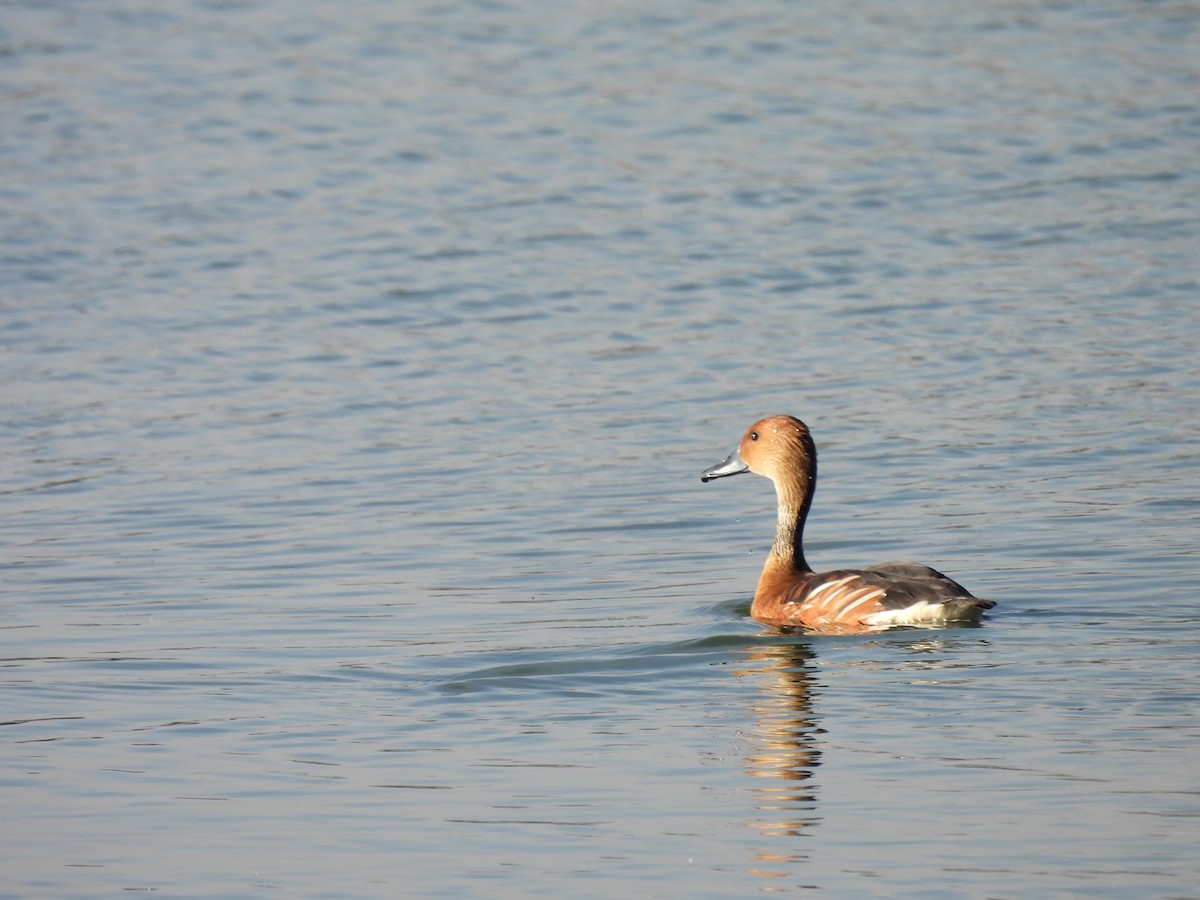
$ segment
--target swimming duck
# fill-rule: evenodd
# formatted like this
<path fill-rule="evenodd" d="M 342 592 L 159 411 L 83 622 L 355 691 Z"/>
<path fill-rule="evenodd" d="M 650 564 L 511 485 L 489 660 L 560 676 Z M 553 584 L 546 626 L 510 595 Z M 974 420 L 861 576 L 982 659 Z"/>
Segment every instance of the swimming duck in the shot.
<path fill-rule="evenodd" d="M 975 622 L 996 603 L 975 597 L 955 581 L 927 566 L 905 562 L 889 562 L 862 569 L 840 569 L 816 574 L 807 563 L 803 550 L 803 531 L 816 483 L 817 458 L 815 444 L 806 425 L 794 417 L 782 415 L 765 418 L 749 427 L 734 454 L 700 474 L 702 482 L 748 472 L 768 477 L 776 486 L 778 517 L 775 540 L 760 577 L 751 609 L 751 617 L 771 626 L 798 626 L 827 631 L 862 631 L 891 626 Z"/>

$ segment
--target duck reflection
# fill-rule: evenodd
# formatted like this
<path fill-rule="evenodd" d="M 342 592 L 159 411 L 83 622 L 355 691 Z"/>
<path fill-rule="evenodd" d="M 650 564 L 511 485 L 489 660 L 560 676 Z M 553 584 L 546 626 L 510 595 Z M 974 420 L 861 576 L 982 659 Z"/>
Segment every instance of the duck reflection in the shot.
<path fill-rule="evenodd" d="M 758 816 L 745 823 L 765 839 L 754 853 L 751 873 L 764 878 L 795 877 L 798 863 L 808 859 L 807 843 L 792 839 L 807 835 L 822 818 L 818 811 L 818 785 L 815 776 L 827 742 L 814 707 L 821 688 L 815 669 L 816 653 L 801 635 L 787 633 L 746 649 L 738 661 L 737 674 L 754 682 L 749 708 L 757 725 L 744 759 L 745 770 L 753 779 L 750 787 Z M 882 667 L 909 675 L 954 666 L 955 651 L 968 643 L 978 652 L 979 639 L 970 636 L 973 629 L 965 628 L 930 635 L 910 632 L 864 641 L 856 650 L 855 666 Z"/>
<path fill-rule="evenodd" d="M 756 678 L 767 688 L 757 692 L 751 710 L 758 724 L 753 747 L 746 753 L 745 766 L 748 774 L 762 781 L 753 786 L 757 808 L 763 815 L 749 824 L 766 836 L 798 836 L 818 821 L 815 771 L 821 760 L 820 738 L 825 732 L 817 723 L 812 707 L 815 690 L 815 676 L 811 664 L 815 654 L 806 643 L 794 643 L 756 645 L 744 658 L 739 674 Z M 761 861 L 783 861 L 797 856 L 771 853 L 758 856 Z"/>

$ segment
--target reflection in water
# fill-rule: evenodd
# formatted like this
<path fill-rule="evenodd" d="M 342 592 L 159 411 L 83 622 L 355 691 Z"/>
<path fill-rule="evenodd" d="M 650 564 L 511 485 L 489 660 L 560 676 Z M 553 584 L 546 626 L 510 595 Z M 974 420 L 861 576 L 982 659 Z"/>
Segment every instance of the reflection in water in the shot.
<path fill-rule="evenodd" d="M 775 644 L 755 647 L 744 660 L 751 665 L 738 674 L 757 676 L 766 685 L 751 709 L 758 723 L 755 747 L 745 756 L 748 774 L 762 780 L 754 786 L 756 805 L 763 815 L 748 824 L 766 836 L 799 836 L 818 821 L 816 787 L 813 776 L 822 754 L 817 745 L 818 736 L 825 732 L 817 725 L 811 702 L 815 694 L 815 676 L 809 665 L 815 654 L 806 644 Z M 757 863 L 785 863 L 805 858 L 799 848 L 784 853 L 777 849 L 756 854 Z M 785 873 L 756 868 L 754 873 L 765 877 L 780 877 Z"/>
<path fill-rule="evenodd" d="M 745 824 L 772 841 L 756 850 L 751 873 L 764 878 L 782 878 L 796 875 L 793 864 L 808 859 L 804 843 L 789 839 L 803 837 L 820 820 L 815 773 L 821 762 L 824 730 L 813 707 L 820 688 L 813 665 L 816 655 L 808 643 L 760 644 L 746 653 L 737 674 L 756 678 L 761 688 L 754 692 L 751 710 L 757 723 L 754 746 L 745 756 L 746 772 L 756 779 L 751 788 L 760 817 Z M 977 625 L 940 630 L 932 636 L 906 629 L 902 641 L 890 636 L 884 644 L 864 643 L 849 665 L 891 669 L 903 673 L 906 681 L 920 678 L 921 673 L 954 666 L 954 652 L 966 644 L 978 649 L 980 642 L 974 635 Z"/>

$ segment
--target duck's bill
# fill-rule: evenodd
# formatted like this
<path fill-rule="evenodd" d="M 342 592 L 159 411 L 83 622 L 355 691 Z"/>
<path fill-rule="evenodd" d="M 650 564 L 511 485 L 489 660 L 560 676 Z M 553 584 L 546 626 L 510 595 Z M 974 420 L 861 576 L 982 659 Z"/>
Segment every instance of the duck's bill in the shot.
<path fill-rule="evenodd" d="M 705 483 L 718 478 L 744 473 L 750 471 L 748 466 L 740 457 L 736 450 L 722 462 L 702 472 L 700 478 Z"/>

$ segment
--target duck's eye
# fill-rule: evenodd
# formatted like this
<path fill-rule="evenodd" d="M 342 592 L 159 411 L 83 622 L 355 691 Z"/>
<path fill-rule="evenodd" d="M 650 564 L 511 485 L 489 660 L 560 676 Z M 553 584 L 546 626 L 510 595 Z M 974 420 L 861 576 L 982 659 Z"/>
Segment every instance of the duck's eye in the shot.
<path fill-rule="evenodd" d="M 757 431 L 750 431 L 749 437 L 751 441 L 756 441 L 759 439 L 759 435 Z"/>

